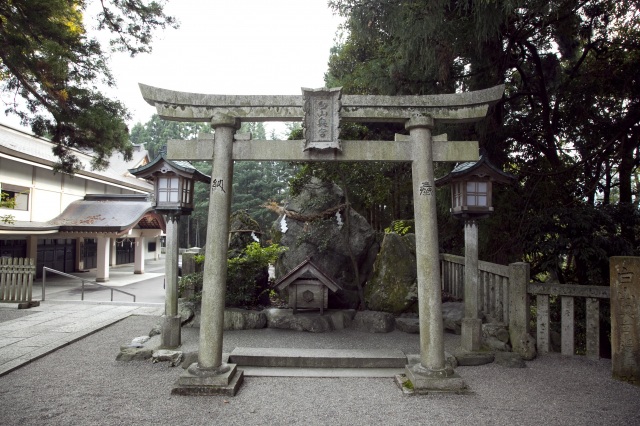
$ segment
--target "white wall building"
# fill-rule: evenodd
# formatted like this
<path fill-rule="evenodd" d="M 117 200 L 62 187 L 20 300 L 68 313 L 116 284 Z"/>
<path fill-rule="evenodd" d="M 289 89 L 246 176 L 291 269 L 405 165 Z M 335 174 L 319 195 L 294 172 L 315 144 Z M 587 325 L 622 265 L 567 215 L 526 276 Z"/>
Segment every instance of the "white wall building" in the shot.
<path fill-rule="evenodd" d="M 71 272 L 98 268 L 97 278 L 102 281 L 108 281 L 108 265 L 135 263 L 136 273 L 144 273 L 144 259 L 156 259 L 160 252 L 159 238 L 165 226 L 163 218 L 153 212 L 153 207 L 148 195 L 153 192 L 153 184 L 134 177 L 126 170 L 146 165 L 149 161 L 148 153 L 142 145 L 134 147 L 134 159 L 125 163 L 120 153 L 111 156 L 109 168 L 103 171 L 91 171 L 91 155 L 78 151 L 74 152 L 84 167 L 73 176 L 53 172 L 53 166 L 57 160 L 52 151 L 53 144 L 47 140 L 0 124 L 0 190 L 16 200 L 15 208 L 0 208 L 0 257 L 29 257 L 37 259 L 38 275 L 44 265 L 65 272 Z"/>

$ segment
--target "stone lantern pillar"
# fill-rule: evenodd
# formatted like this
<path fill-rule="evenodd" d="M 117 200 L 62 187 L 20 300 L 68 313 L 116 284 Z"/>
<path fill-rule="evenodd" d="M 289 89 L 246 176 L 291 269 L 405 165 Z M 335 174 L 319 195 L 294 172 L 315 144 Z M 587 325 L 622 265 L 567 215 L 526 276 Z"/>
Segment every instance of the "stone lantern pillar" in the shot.
<path fill-rule="evenodd" d="M 167 237 L 166 242 L 165 275 L 166 284 L 165 307 L 161 335 L 161 348 L 178 348 L 181 344 L 181 319 L 178 313 L 178 282 L 179 244 L 178 233 L 180 216 L 190 214 L 194 206 L 194 181 L 209 183 L 211 178 L 201 173 L 189 163 L 185 161 L 174 162 L 167 159 L 163 150 L 153 161 L 136 169 L 129 170 L 130 173 L 137 177 L 153 180 L 154 184 L 154 203 L 156 212 L 165 216 Z"/>
<path fill-rule="evenodd" d="M 437 186 L 449 184 L 451 188 L 452 216 L 464 219 L 465 253 L 464 284 L 464 317 L 462 321 L 460 355 L 478 353 L 482 345 L 482 320 L 480 316 L 478 264 L 478 220 L 488 216 L 493 212 L 492 199 L 492 186 L 493 182 L 508 184 L 515 179 L 512 175 L 505 173 L 498 169 L 489 162 L 486 154 L 482 154 L 478 162 L 467 162 L 457 165 L 452 172 L 436 181 Z M 487 357 L 486 362 L 492 362 L 493 357 Z M 482 362 L 477 358 L 475 363 Z"/>

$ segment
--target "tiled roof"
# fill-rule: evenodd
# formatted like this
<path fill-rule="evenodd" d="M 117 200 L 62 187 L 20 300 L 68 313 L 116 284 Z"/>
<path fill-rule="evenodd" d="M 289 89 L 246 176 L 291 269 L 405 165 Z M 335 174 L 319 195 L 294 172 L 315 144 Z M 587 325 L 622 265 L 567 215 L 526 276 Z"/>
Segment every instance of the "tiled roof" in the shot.
<path fill-rule="evenodd" d="M 54 144 L 47 140 L 24 131 L 19 130 L 0 124 L 0 152 L 16 158 L 20 158 L 50 167 L 60 160 L 51 152 Z M 104 170 L 91 170 L 91 163 L 92 157 L 89 153 L 77 150 L 72 150 L 82 165 L 82 170 L 77 171 L 76 175 L 100 179 L 107 182 L 139 191 L 149 192 L 153 191 L 153 186 L 144 180 L 126 174 L 127 169 L 138 165 L 147 154 L 146 150 L 142 149 L 138 153 L 134 153 L 134 159 L 129 162 L 125 162 L 121 154 L 115 152 L 110 159 L 110 166 Z"/>
<path fill-rule="evenodd" d="M 84 199 L 73 202 L 57 217 L 49 222 L 53 225 L 59 226 L 59 231 L 80 232 L 121 232 L 133 227 L 148 213 L 155 209 L 149 198 L 143 195 L 86 195 Z"/>

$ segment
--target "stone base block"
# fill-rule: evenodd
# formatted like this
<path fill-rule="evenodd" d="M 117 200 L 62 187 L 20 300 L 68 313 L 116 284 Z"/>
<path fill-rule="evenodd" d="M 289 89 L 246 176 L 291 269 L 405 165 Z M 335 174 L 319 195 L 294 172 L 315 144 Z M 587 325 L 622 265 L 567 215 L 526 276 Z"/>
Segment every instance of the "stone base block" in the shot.
<path fill-rule="evenodd" d="M 419 364 L 415 366 L 407 366 L 405 369 L 405 374 L 408 380 L 410 380 L 413 387 L 413 391 L 420 394 L 441 393 L 452 393 L 461 394 L 470 392 L 462 378 L 451 370 L 445 369 L 441 371 L 430 371 Z"/>
<path fill-rule="evenodd" d="M 395 323 L 396 329 L 407 333 L 418 334 L 420 333 L 419 324 L 419 318 L 400 318 L 396 318 Z"/>
<path fill-rule="evenodd" d="M 495 356 L 493 352 L 466 351 L 462 348 L 458 348 L 454 353 L 454 355 L 458 361 L 458 365 L 463 366 L 478 366 L 488 364 L 494 362 Z"/>
<path fill-rule="evenodd" d="M 171 316 L 164 315 L 163 320 L 161 332 L 161 339 L 160 348 L 178 348 L 181 344 L 181 315 Z"/>
<path fill-rule="evenodd" d="M 482 341 L 482 320 L 475 318 L 463 318 L 461 325 L 461 346 L 464 351 L 477 351 L 480 349 Z"/>
<path fill-rule="evenodd" d="M 24 302 L 18 303 L 18 309 L 29 309 L 33 307 L 37 307 L 40 306 L 40 301 L 27 301 L 29 302 Z"/>
<path fill-rule="evenodd" d="M 246 367 L 299 368 L 404 368 L 408 361 L 406 356 L 401 350 L 381 349 L 370 349 L 366 350 L 354 349 L 316 349 L 288 348 L 254 348 L 236 347 L 229 356 L 230 362 Z"/>
<path fill-rule="evenodd" d="M 170 394 L 179 395 L 214 395 L 235 396 L 243 381 L 244 377 L 244 371 L 237 369 L 236 364 L 224 364 L 217 370 L 209 372 L 198 368 L 197 364 L 193 364 L 184 372 L 176 382 Z"/>

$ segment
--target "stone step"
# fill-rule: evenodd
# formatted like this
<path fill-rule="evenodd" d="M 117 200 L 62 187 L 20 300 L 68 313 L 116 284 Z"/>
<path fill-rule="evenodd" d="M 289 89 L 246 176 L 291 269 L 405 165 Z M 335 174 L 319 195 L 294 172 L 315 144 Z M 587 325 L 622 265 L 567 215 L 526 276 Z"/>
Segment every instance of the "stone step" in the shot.
<path fill-rule="evenodd" d="M 298 368 L 403 368 L 407 363 L 407 357 L 402 351 L 382 349 L 367 350 L 353 349 L 309 349 L 287 348 L 257 348 L 237 347 L 229 354 L 229 361 L 242 367 L 275 367 Z"/>
<path fill-rule="evenodd" d="M 281 367 L 263 367 L 241 366 L 241 368 L 244 372 L 245 377 L 297 377 L 330 378 L 350 377 L 359 378 L 393 378 L 398 375 L 405 373 L 405 367 L 387 368 L 303 368 Z"/>

